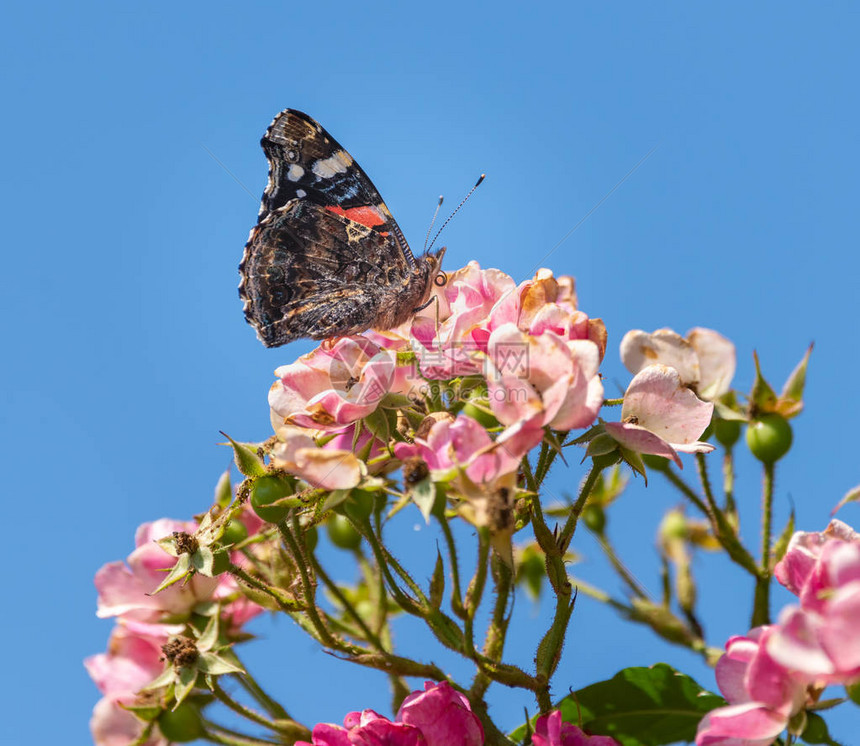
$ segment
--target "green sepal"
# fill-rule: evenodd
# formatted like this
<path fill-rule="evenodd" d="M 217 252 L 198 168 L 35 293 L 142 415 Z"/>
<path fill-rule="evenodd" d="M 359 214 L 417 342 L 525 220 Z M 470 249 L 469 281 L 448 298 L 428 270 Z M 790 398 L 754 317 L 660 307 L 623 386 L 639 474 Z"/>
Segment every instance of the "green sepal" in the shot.
<path fill-rule="evenodd" d="M 432 609 L 425 618 L 427 624 L 433 633 L 440 642 L 447 647 L 457 652 L 465 653 L 466 648 L 464 635 L 461 629 L 452 619 L 442 612 L 437 609 Z"/>
<path fill-rule="evenodd" d="M 230 476 L 229 469 L 221 474 L 216 484 L 214 492 L 214 500 L 215 504 L 223 508 L 227 507 L 233 499 L 233 491 Z"/>
<path fill-rule="evenodd" d="M 755 351 L 753 354 L 755 363 L 756 373 L 755 379 L 750 396 L 750 400 L 751 408 L 754 413 L 770 412 L 775 411 L 777 400 L 777 395 L 770 385 L 762 375 L 758 356 Z"/>
<path fill-rule="evenodd" d="M 430 604 L 433 608 L 438 610 L 441 606 L 443 598 L 445 586 L 445 573 L 443 559 L 437 547 L 437 557 L 430 583 L 429 590 L 429 600 Z"/>
<path fill-rule="evenodd" d="M 619 446 L 618 442 L 608 434 L 603 433 L 598 435 L 588 443 L 586 450 L 586 458 L 606 455 L 617 450 Z"/>
<path fill-rule="evenodd" d="M 174 691 L 175 703 L 172 709 L 176 709 L 192 691 L 196 683 L 198 675 L 198 669 L 194 666 L 184 666 L 178 669 L 178 674 L 175 678 L 175 687 Z"/>
<path fill-rule="evenodd" d="M 412 486 L 409 495 L 413 503 L 417 506 L 424 517 L 428 525 L 437 501 L 437 494 L 436 485 L 428 475 L 423 479 Z"/>
<path fill-rule="evenodd" d="M 191 563 L 195 570 L 206 577 L 215 577 L 229 570 L 231 563 L 229 550 L 225 548 L 220 548 L 213 551 L 210 547 L 201 547 L 191 557 Z"/>
<path fill-rule="evenodd" d="M 860 501 L 860 484 L 847 492 L 840 501 L 833 509 L 831 512 L 831 517 L 846 504 Z"/>
<path fill-rule="evenodd" d="M 265 475 L 267 471 L 265 464 L 251 444 L 239 443 L 235 441 L 228 435 L 222 431 L 221 434 L 229 440 L 234 452 L 234 460 L 239 471 L 245 476 L 252 477 Z"/>
<path fill-rule="evenodd" d="M 789 376 L 784 385 L 780 396 L 779 413 L 788 419 L 799 414 L 803 407 L 802 399 L 805 386 L 808 363 L 814 344 L 810 344 L 804 356 Z"/>
<path fill-rule="evenodd" d="M 391 432 L 393 429 L 389 421 L 388 410 L 378 408 L 361 420 L 364 425 L 376 438 L 384 443 L 389 441 Z"/>
<path fill-rule="evenodd" d="M 321 508 L 321 512 L 325 512 L 336 509 L 350 497 L 351 489 L 335 489 L 330 492 L 323 503 Z"/>
<path fill-rule="evenodd" d="M 163 590 L 188 576 L 192 573 L 192 559 L 190 555 L 186 554 L 182 554 L 178 558 L 175 564 L 170 570 L 166 578 L 152 593 L 153 595 Z"/>
<path fill-rule="evenodd" d="M 154 679 L 139 690 L 145 692 L 154 691 L 169 686 L 174 682 L 175 678 L 174 668 L 171 664 L 167 664 L 167 667 Z"/>
<path fill-rule="evenodd" d="M 618 451 L 623 461 L 629 465 L 633 471 L 642 475 L 647 487 L 647 474 L 645 464 L 640 453 L 633 451 L 618 444 Z"/>
<path fill-rule="evenodd" d="M 793 508 L 785 527 L 780 535 L 773 545 L 771 551 L 771 567 L 775 566 L 785 555 L 791 538 L 795 531 L 795 512 Z"/>
<path fill-rule="evenodd" d="M 850 685 L 846 685 L 845 690 L 849 700 L 860 707 L 860 680 Z"/>
<path fill-rule="evenodd" d="M 213 653 L 201 653 L 198 658 L 196 664 L 197 669 L 201 672 L 210 675 L 221 675 L 233 673 L 246 673 L 243 668 L 228 661 L 221 655 Z"/>
<path fill-rule="evenodd" d="M 196 644 L 199 650 L 210 650 L 217 644 L 219 637 L 219 622 L 220 614 L 213 614 L 209 616 L 206 626 L 198 639 L 197 638 Z"/>

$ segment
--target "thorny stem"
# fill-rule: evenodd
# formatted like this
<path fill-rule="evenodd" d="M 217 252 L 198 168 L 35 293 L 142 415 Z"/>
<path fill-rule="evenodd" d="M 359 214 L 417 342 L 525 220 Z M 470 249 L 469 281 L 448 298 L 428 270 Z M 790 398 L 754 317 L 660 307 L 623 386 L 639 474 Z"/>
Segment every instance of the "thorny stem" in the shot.
<path fill-rule="evenodd" d="M 492 616 L 485 637 L 483 653 L 486 658 L 496 662 L 501 662 L 510 617 L 506 615 L 510 591 L 512 586 L 513 574 L 510 567 L 495 555 L 492 558 L 496 597 Z M 482 698 L 493 679 L 483 670 L 479 670 L 475 676 L 469 693 L 470 697 Z"/>
<path fill-rule="evenodd" d="M 732 449 L 727 449 L 724 454 L 723 461 L 723 481 L 725 497 L 725 509 L 727 513 L 736 514 L 736 507 L 734 499 L 734 461 Z"/>
<path fill-rule="evenodd" d="M 719 509 L 716 503 L 707 470 L 706 460 L 703 453 L 696 453 L 696 460 L 697 470 L 702 487 L 705 496 L 712 515 L 715 515 Z"/>
<path fill-rule="evenodd" d="M 453 612 L 459 617 L 464 618 L 466 613 L 463 604 L 460 582 L 459 566 L 456 547 L 451 529 L 447 519 L 443 516 L 438 516 L 438 521 L 441 527 L 448 551 L 452 582 L 451 599 L 451 607 Z"/>
<path fill-rule="evenodd" d="M 237 580 L 266 594 L 273 598 L 284 611 L 291 612 L 297 611 L 302 607 L 293 600 L 282 596 L 279 590 L 267 584 L 261 580 L 251 575 L 241 567 L 231 564 L 229 568 L 230 574 L 234 576 Z"/>
<path fill-rule="evenodd" d="M 486 580 L 490 548 L 489 539 L 489 533 L 487 529 L 478 529 L 478 556 L 474 575 L 466 591 L 465 606 L 466 617 L 464 621 L 464 629 L 466 642 L 470 653 L 475 655 L 474 640 L 474 619 L 481 602 Z"/>
<path fill-rule="evenodd" d="M 756 581 L 754 597 L 754 605 L 751 626 L 757 626 L 770 623 L 770 581 L 772 572 L 770 551 L 772 536 L 774 481 L 775 472 L 774 463 L 764 463 L 762 499 L 762 528 L 760 574 Z"/>
<path fill-rule="evenodd" d="M 286 522 L 282 521 L 278 523 L 278 528 L 282 538 L 295 559 L 300 575 L 302 587 L 307 606 L 305 611 L 324 644 L 337 649 L 341 646 L 332 634 L 323 621 L 316 606 L 315 593 L 315 586 L 310 577 L 305 564 L 302 560 L 303 555 Z"/>
<path fill-rule="evenodd" d="M 582 484 L 578 498 L 571 509 L 566 522 L 559 536 L 557 543 L 562 554 L 565 552 L 573 537 L 579 518 L 596 483 L 603 469 L 593 464 L 591 469 Z"/>

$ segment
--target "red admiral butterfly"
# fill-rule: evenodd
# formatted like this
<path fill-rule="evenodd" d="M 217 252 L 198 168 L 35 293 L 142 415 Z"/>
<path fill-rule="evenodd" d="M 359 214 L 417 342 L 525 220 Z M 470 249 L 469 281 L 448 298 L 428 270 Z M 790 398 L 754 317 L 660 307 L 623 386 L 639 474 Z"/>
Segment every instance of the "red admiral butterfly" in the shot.
<path fill-rule="evenodd" d="M 428 300 L 445 249 L 415 259 L 400 229 L 370 179 L 348 153 L 316 121 L 300 111 L 287 109 L 277 116 L 260 142 L 269 162 L 269 176 L 256 226 L 252 230 L 239 268 L 242 278 L 239 288 L 247 321 L 256 328 L 260 340 L 270 348 L 304 337 L 318 339 L 359 333 L 370 328 L 387 329 L 400 325 Z"/>

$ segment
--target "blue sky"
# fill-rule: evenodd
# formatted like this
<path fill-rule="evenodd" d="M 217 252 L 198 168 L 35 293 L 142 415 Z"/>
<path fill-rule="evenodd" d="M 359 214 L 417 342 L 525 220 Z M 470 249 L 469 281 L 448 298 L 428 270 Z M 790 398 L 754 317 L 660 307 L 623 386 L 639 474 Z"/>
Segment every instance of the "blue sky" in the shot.
<path fill-rule="evenodd" d="M 5 114 L 2 119 L 5 290 L 0 296 L 4 348 L 2 414 L 9 552 L 6 611 L 0 619 L 11 686 L 0 734 L 2 743 L 87 743 L 89 713 L 98 696 L 80 660 L 103 649 L 111 625 L 96 620 L 92 575 L 102 563 L 128 555 L 136 525 L 161 516 L 183 518 L 206 508 L 230 454 L 217 445 L 220 429 L 246 441 L 269 436 L 266 396 L 274 368 L 311 348 L 309 342 L 266 351 L 242 318 L 236 270 L 267 176 L 259 139 L 274 114 L 287 106 L 308 111 L 348 148 L 374 180 L 413 245 L 420 246 L 438 194 L 458 199 L 483 171 L 488 179 L 444 235 L 449 269 L 473 259 L 525 280 L 545 254 L 654 146 L 654 154 L 542 264 L 577 277 L 581 307 L 608 325 L 607 390 L 627 382 L 616 348 L 627 329 L 713 327 L 734 340 L 740 353 L 736 387 L 749 389 L 755 348 L 772 380 L 780 384 L 811 341 L 815 341 L 805 412 L 795 423 L 795 448 L 779 471 L 777 521 L 795 504 L 800 528 L 821 530 L 838 498 L 859 481 L 854 440 L 860 405 L 851 385 L 860 364 L 857 341 L 858 65 L 858 8 L 846 3 L 629 3 L 463 4 L 442 0 L 432 4 L 336 3 L 14 4 L 0 29 Z M 261 621 L 248 654 L 264 681 L 307 721 L 338 720 L 351 708 L 387 709 L 384 683 L 319 654 L 288 620 Z M 558 676 L 557 692 L 608 677 L 624 665 L 669 661 L 713 687 L 713 677 L 694 658 L 615 622 L 610 612 L 581 600 Z M 653 534 L 663 510 L 677 501 L 656 476 L 646 492 L 637 484 L 612 516 L 613 535 L 645 584 L 657 588 Z M 721 582 L 703 589 L 702 611 L 713 645 L 747 629 L 749 588 Z M 753 545 L 759 477 L 754 463 L 741 459 L 738 496 Z M 547 615 L 519 600 L 511 656 L 528 664 L 527 633 Z M 513 728 L 528 700 L 515 692 L 490 690 L 500 724 Z M 615 588 L 585 537 L 578 549 L 594 562 L 578 572 Z M 583 469 L 574 465 L 553 475 L 552 491 L 574 491 Z M 834 718 L 834 733 L 856 744 L 856 709 Z M 705 580 L 722 581 L 733 570 L 706 557 L 698 565 Z M 841 516 L 860 528 L 860 507 L 848 506 Z"/>

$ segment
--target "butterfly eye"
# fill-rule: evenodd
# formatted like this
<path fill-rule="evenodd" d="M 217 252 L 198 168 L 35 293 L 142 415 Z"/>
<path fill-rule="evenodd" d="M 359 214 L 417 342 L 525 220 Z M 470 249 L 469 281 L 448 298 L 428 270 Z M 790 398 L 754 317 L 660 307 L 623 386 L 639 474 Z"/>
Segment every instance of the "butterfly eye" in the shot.
<path fill-rule="evenodd" d="M 444 271 L 440 271 L 434 279 L 434 284 L 438 287 L 442 287 L 446 285 L 448 281 L 448 276 Z"/>

